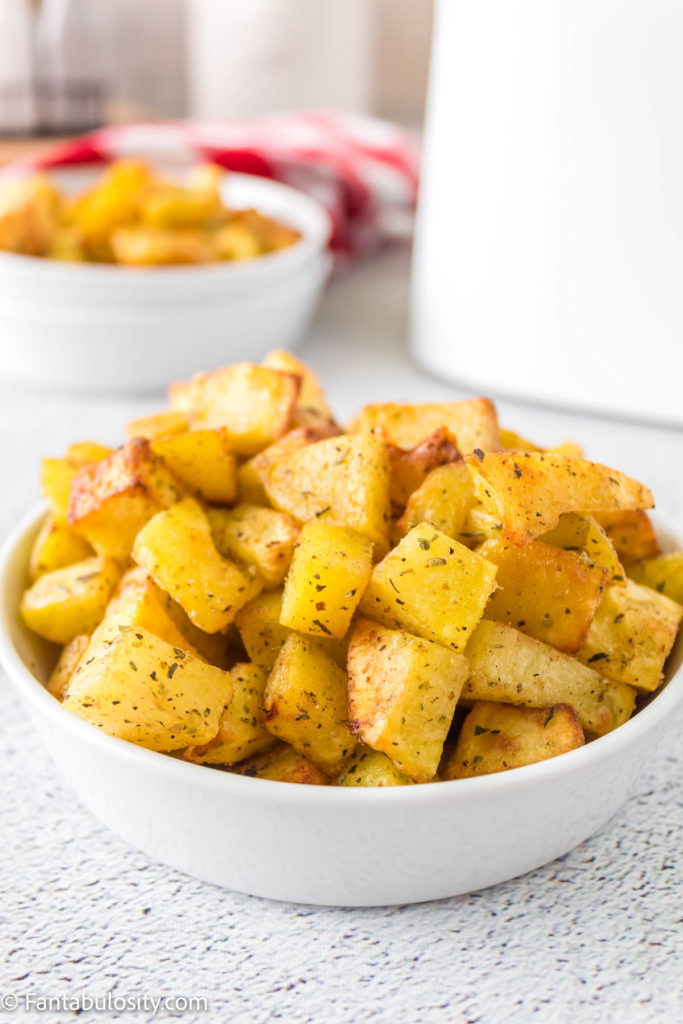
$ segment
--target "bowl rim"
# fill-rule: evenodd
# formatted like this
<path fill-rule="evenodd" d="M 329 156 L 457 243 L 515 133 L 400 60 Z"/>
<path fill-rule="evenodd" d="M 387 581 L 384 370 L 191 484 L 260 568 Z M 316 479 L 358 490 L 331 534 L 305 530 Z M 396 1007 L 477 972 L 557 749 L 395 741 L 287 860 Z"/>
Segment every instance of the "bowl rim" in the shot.
<path fill-rule="evenodd" d="M 524 790 L 548 779 L 565 776 L 596 765 L 634 743 L 663 723 L 683 700 L 683 666 L 673 673 L 650 702 L 628 721 L 611 732 L 567 753 L 515 769 L 468 779 L 439 781 L 395 787 L 344 787 L 305 785 L 252 778 L 185 761 L 162 752 L 155 752 L 97 730 L 89 723 L 65 710 L 24 663 L 11 637 L 12 624 L 18 622 L 18 608 L 11 606 L 10 592 L 16 585 L 18 572 L 25 574 L 27 566 L 24 559 L 19 570 L 16 563 L 22 548 L 32 541 L 48 510 L 42 504 L 20 519 L 6 536 L 0 551 L 0 662 L 24 700 L 53 721 L 56 729 L 64 730 L 109 756 L 122 758 L 141 769 L 188 784 L 192 783 L 242 798 L 310 806 L 330 805 L 357 806 L 382 804 L 420 806 L 440 799 L 455 800 Z M 675 536 L 671 523 L 656 515 L 656 524 Z"/>
<path fill-rule="evenodd" d="M 52 275 L 55 280 L 62 278 L 65 283 L 75 283 L 81 277 L 84 284 L 95 282 L 120 282 L 122 287 L 146 286 L 151 282 L 170 282 L 175 285 L 183 281 L 197 281 L 220 284 L 235 283 L 261 284 L 263 276 L 285 273 L 323 251 L 330 241 L 333 225 L 329 211 L 312 196 L 290 185 L 261 176 L 228 171 L 227 188 L 233 181 L 239 186 L 255 189 L 254 205 L 258 205 L 258 192 L 271 194 L 301 210 L 308 225 L 290 224 L 301 231 L 301 238 L 288 247 L 265 254 L 251 260 L 219 261 L 202 264 L 132 267 L 115 264 L 83 263 L 55 260 L 43 257 L 0 250 L 0 272 L 20 272 Z M 0 171 L 0 185 L 29 177 L 35 173 L 31 168 L 9 164 Z M 101 165 L 82 163 L 53 169 L 46 173 L 57 178 L 89 171 L 101 173 Z"/>

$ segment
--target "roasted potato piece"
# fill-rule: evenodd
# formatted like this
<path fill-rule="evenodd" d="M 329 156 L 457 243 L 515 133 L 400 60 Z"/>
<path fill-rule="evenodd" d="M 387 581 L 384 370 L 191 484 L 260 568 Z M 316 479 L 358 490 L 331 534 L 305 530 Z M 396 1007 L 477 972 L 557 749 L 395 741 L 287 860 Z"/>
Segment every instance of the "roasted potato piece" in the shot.
<path fill-rule="evenodd" d="M 360 620 L 353 629 L 348 656 L 349 690 L 349 713 L 352 731 L 370 747 L 387 755 L 402 773 L 417 782 L 428 782 L 436 773 L 458 698 L 468 673 L 467 661 L 463 656 L 432 642 L 413 636 L 406 632 L 387 629 L 367 620 Z"/>
<path fill-rule="evenodd" d="M 262 365 L 269 368 L 299 375 L 301 379 L 301 385 L 294 417 L 294 425 L 304 427 L 323 427 L 334 424 L 334 417 L 328 406 L 324 392 L 319 379 L 315 373 L 307 366 L 290 353 L 281 349 L 277 349 L 270 352 L 263 361 Z"/>
<path fill-rule="evenodd" d="M 458 540 L 463 532 L 467 533 L 468 516 L 476 501 L 471 476 L 465 462 L 461 460 L 447 464 L 432 470 L 418 489 L 410 496 L 403 515 L 398 522 L 399 533 L 403 536 L 420 523 L 429 523 L 446 535 Z"/>
<path fill-rule="evenodd" d="M 220 260 L 248 260 L 260 256 L 265 250 L 260 240 L 250 228 L 238 220 L 231 220 L 213 232 L 211 239 L 214 257 Z"/>
<path fill-rule="evenodd" d="M 615 549 L 606 532 L 593 516 L 576 513 L 562 514 L 557 526 L 540 538 L 543 542 L 571 551 L 583 551 L 594 565 L 603 567 L 607 571 L 609 581 L 621 585 L 625 584 L 625 574 Z"/>
<path fill-rule="evenodd" d="M 219 192 L 215 189 L 195 189 L 178 185 L 166 184 L 156 186 L 145 198 L 141 205 L 140 222 L 147 227 L 171 230 L 196 229 L 209 227 L 219 219 L 222 213 L 222 205 Z"/>
<path fill-rule="evenodd" d="M 52 244 L 58 229 L 61 200 L 59 194 L 46 176 L 42 174 L 35 174 L 27 178 L 6 182 L 0 191 L 0 249 L 30 255 L 44 255 Z"/>
<path fill-rule="evenodd" d="M 654 557 L 660 553 L 660 549 L 653 525 L 646 511 L 640 510 L 621 510 L 612 512 L 601 512 L 596 514 L 596 518 L 605 530 L 619 557 L 624 565 L 647 558 Z"/>
<path fill-rule="evenodd" d="M 674 644 L 683 615 L 683 606 L 663 595 L 629 580 L 625 587 L 608 587 L 591 625 L 586 641 L 577 654 L 578 659 L 609 679 L 629 684 L 642 691 L 656 690 L 663 678 L 664 664 Z"/>
<path fill-rule="evenodd" d="M 134 539 L 143 525 L 160 510 L 173 504 L 180 496 L 180 488 L 163 463 L 153 452 L 148 441 L 139 438 L 130 441 L 102 461 L 86 467 L 73 479 L 70 491 L 68 520 L 70 525 L 76 532 L 85 537 L 99 554 L 124 561 L 130 554 Z"/>
<path fill-rule="evenodd" d="M 275 781 L 303 784 L 323 785 L 328 783 L 328 777 L 301 754 L 285 743 L 279 743 L 273 749 L 249 759 L 234 767 L 232 771 L 238 774 Z"/>
<path fill-rule="evenodd" d="M 403 508 L 412 494 L 424 483 L 431 471 L 441 466 L 452 463 L 461 458 L 455 437 L 443 426 L 436 431 L 413 449 L 407 451 L 394 445 L 388 445 L 390 468 L 390 491 L 392 504 L 398 508 Z"/>
<path fill-rule="evenodd" d="M 112 454 L 112 449 L 106 448 L 93 442 L 82 442 L 77 444 L 70 445 L 64 458 L 44 458 L 41 462 L 40 479 L 43 493 L 56 524 L 67 524 L 70 489 L 73 479 L 87 466 Z"/>
<path fill-rule="evenodd" d="M 88 542 L 63 523 L 56 523 L 51 513 L 46 518 L 34 543 L 30 557 L 29 570 L 29 578 L 32 583 L 46 573 L 83 561 L 94 554 Z"/>
<path fill-rule="evenodd" d="M 289 568 L 300 528 L 289 515 L 254 505 L 242 504 L 232 509 L 206 509 L 215 545 L 221 554 L 256 569 L 263 580 L 265 588 L 272 589 L 280 586 Z"/>
<path fill-rule="evenodd" d="M 489 597 L 495 586 L 497 567 L 428 524 L 423 524 L 414 528 L 375 568 L 360 603 L 361 613 L 388 627 L 402 629 L 428 640 L 444 644 L 456 651 L 463 651 L 470 635 L 482 615 Z"/>
<path fill-rule="evenodd" d="M 96 442 L 86 441 L 77 442 L 69 445 L 66 450 L 66 460 L 79 463 L 83 465 L 94 462 L 98 462 L 114 453 L 114 449 Z"/>
<path fill-rule="evenodd" d="M 207 633 L 216 633 L 224 630 L 234 620 L 236 612 L 261 590 L 262 583 L 219 554 L 214 544 L 209 523 L 200 505 L 193 498 L 187 498 L 153 517 L 137 535 L 133 550 L 133 558 L 184 610 L 192 622 Z"/>
<path fill-rule="evenodd" d="M 261 667 L 267 672 L 271 671 L 281 648 L 291 633 L 291 629 L 281 624 L 280 620 L 282 607 L 283 590 L 262 593 L 253 599 L 238 612 L 235 618 L 235 624 L 239 632 L 242 643 L 251 661 Z M 318 645 L 335 660 L 338 665 L 345 669 L 348 646 L 348 638 L 340 640 L 321 636 L 317 638 Z"/>
<path fill-rule="evenodd" d="M 636 691 L 632 686 L 609 681 L 581 662 L 507 625 L 484 619 L 474 632 L 465 652 L 471 667 L 471 673 L 463 689 L 462 699 L 493 701 L 531 707 L 545 707 L 557 703 L 571 704 L 575 709 L 583 729 L 599 735 L 605 734 L 628 720 L 634 710 Z"/>
<path fill-rule="evenodd" d="M 567 653 L 576 653 L 586 640 L 593 618 L 600 603 L 608 577 L 606 569 L 591 564 L 578 553 L 535 541 L 522 549 L 497 538 L 488 540 L 478 550 L 478 554 L 498 567 L 496 578 L 498 588 L 491 596 L 485 610 L 486 618 L 504 622 Z"/>
<path fill-rule="evenodd" d="M 187 417 L 183 412 L 175 411 L 164 411 L 159 413 L 135 419 L 126 425 L 127 436 L 131 439 L 141 437 L 151 441 L 171 436 L 175 436 L 186 433 L 189 429 L 189 423 Z"/>
<path fill-rule="evenodd" d="M 441 775 L 443 779 L 461 779 L 503 771 L 535 763 L 580 747 L 586 742 L 574 708 L 567 704 L 558 704 L 542 708 L 527 708 L 486 701 L 476 701 L 465 720 L 455 749 L 442 768 Z"/>
<path fill-rule="evenodd" d="M 67 644 L 78 635 L 92 632 L 102 617 L 111 593 L 121 572 L 117 563 L 110 559 L 93 557 L 72 565 L 44 574 L 24 593 L 21 603 L 21 613 L 28 627 L 44 638 L 58 644 Z"/>
<path fill-rule="evenodd" d="M 544 453 L 500 452 L 487 453 L 480 449 L 465 457 L 475 480 L 475 492 L 490 512 L 502 520 L 504 536 L 513 543 L 522 546 L 556 526 L 562 513 L 578 511 L 593 512 L 604 510 L 649 508 L 654 504 L 651 492 L 646 486 L 615 470 L 577 457 Z"/>
<path fill-rule="evenodd" d="M 99 180 L 91 189 L 72 200 L 69 205 L 69 224 L 77 226 L 83 238 L 90 258 L 97 260 L 111 259 L 110 236 L 119 228 L 133 223 L 138 215 L 142 200 L 153 180 L 149 167 L 140 161 L 123 160 L 110 165 Z"/>
<path fill-rule="evenodd" d="M 126 629 L 109 643 L 81 661 L 71 681 L 63 706 L 109 734 L 152 750 L 172 751 L 209 742 L 217 733 L 222 714 L 232 695 L 231 674 L 206 663 L 190 653 L 176 648 L 144 629 Z"/>
<path fill-rule="evenodd" d="M 321 427 L 300 427 L 290 431 L 282 438 L 241 465 L 237 471 L 238 492 L 241 501 L 259 505 L 268 505 L 269 501 L 261 481 L 262 477 L 286 455 L 316 442 L 340 434 L 339 429 L 331 426 Z"/>
<path fill-rule="evenodd" d="M 46 685 L 47 690 L 58 700 L 63 700 L 72 677 L 82 657 L 90 643 L 90 635 L 83 634 L 75 637 L 64 647 Z"/>
<path fill-rule="evenodd" d="M 281 649 L 267 683 L 263 701 L 265 727 L 273 735 L 287 742 L 329 776 L 336 776 L 357 743 L 349 730 L 346 673 L 311 639 L 292 634 Z"/>
<path fill-rule="evenodd" d="M 501 427 L 500 436 L 502 449 L 512 451 L 535 452 L 544 452 L 579 456 L 583 456 L 583 451 L 580 445 L 573 441 L 566 441 L 556 445 L 545 448 L 539 446 L 513 431 Z"/>
<path fill-rule="evenodd" d="M 339 786 L 352 787 L 380 787 L 412 784 L 412 780 L 399 771 L 390 758 L 384 754 L 369 747 L 360 745 L 354 752 L 350 761 L 335 783 Z"/>
<path fill-rule="evenodd" d="M 314 636 L 342 638 L 346 634 L 359 601 L 372 573 L 373 544 L 369 538 L 349 529 L 318 521 L 312 521 L 304 525 L 285 582 L 280 623 L 290 628 Z"/>
<path fill-rule="evenodd" d="M 628 570 L 628 575 L 636 582 L 652 589 L 683 605 L 683 551 L 660 555 L 630 564 Z"/>
<path fill-rule="evenodd" d="M 204 232 L 197 230 L 184 230 L 156 228 L 136 225 L 117 228 L 110 236 L 110 243 L 114 261 L 125 266 L 158 266 L 208 263 L 214 259 L 215 255 L 211 240 Z"/>
<path fill-rule="evenodd" d="M 371 433 L 336 437 L 314 443 L 285 455 L 261 472 L 262 483 L 270 500 L 275 507 L 292 515 L 302 523 L 314 518 L 348 527 L 369 537 L 384 551 L 387 545 L 389 514 L 389 470 L 387 445 Z"/>
<path fill-rule="evenodd" d="M 169 611 L 170 598 L 141 567 L 136 566 L 125 572 L 114 591 L 101 620 L 92 634 L 91 645 L 92 651 L 118 636 L 122 628 L 142 628 L 175 647 L 198 654 L 187 638 L 177 626 Z"/>
<path fill-rule="evenodd" d="M 170 389 L 171 408 L 187 412 L 193 427 L 208 429 L 223 427 L 227 429 L 232 450 L 240 455 L 253 455 L 282 437 L 290 427 L 298 397 L 301 379 L 296 375 L 248 363 L 240 363 L 207 373 L 195 375 L 190 381 L 172 385 Z"/>
<path fill-rule="evenodd" d="M 474 398 L 468 400 L 452 402 L 413 404 L 380 403 L 367 405 L 348 429 L 358 431 L 370 431 L 380 429 L 388 441 L 404 449 L 412 449 L 440 428 L 445 427 L 455 436 L 459 451 L 464 454 L 478 448 L 485 450 L 497 450 L 500 446 L 500 434 L 495 405 L 487 398 Z"/>
<path fill-rule="evenodd" d="M 234 764 L 271 747 L 278 741 L 265 730 L 260 719 L 261 706 L 268 675 L 259 667 L 250 663 L 241 663 L 234 666 L 230 673 L 233 689 L 233 696 L 221 717 L 217 736 L 210 743 L 197 747 L 190 747 L 185 753 L 185 759 L 196 763 L 226 765 Z"/>
<path fill-rule="evenodd" d="M 236 458 L 231 449 L 229 432 L 224 428 L 191 431 L 180 435 L 157 439 L 151 443 L 152 450 L 163 462 L 184 487 L 194 492 L 206 501 L 218 504 L 232 504 L 236 498 Z"/>

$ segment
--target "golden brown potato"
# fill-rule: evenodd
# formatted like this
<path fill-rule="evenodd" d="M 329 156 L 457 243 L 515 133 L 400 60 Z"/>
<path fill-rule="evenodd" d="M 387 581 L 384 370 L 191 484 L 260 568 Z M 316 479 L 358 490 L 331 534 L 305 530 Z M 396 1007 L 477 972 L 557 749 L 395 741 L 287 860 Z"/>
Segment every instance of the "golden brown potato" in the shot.
<path fill-rule="evenodd" d="M 266 448 L 250 459 L 242 463 L 237 472 L 238 493 L 241 501 L 258 505 L 270 505 L 261 480 L 271 467 L 277 465 L 282 457 L 316 442 L 334 436 L 338 436 L 340 432 L 338 428 L 326 425 L 319 427 L 301 427 L 291 430 L 278 441 Z"/>
<path fill-rule="evenodd" d="M 186 433 L 189 429 L 189 424 L 185 414 L 177 411 L 164 411 L 159 413 L 135 419 L 126 425 L 127 436 L 131 439 L 141 437 L 151 441 L 162 438 Z"/>
<path fill-rule="evenodd" d="M 367 746 L 359 745 L 354 752 L 350 761 L 346 766 L 343 772 L 336 781 L 336 785 L 347 787 L 382 787 L 412 784 L 412 780 L 399 771 L 388 756 Z"/>
<path fill-rule="evenodd" d="M 68 566 L 91 557 L 94 553 L 88 542 L 63 523 L 56 523 L 51 513 L 46 518 L 34 543 L 31 553 L 29 567 L 29 578 L 31 583 L 46 573 Z"/>
<path fill-rule="evenodd" d="M 58 700 L 63 701 L 72 677 L 90 643 L 90 635 L 84 634 L 75 637 L 63 647 L 58 660 L 52 672 L 46 685 L 47 690 Z"/>
<path fill-rule="evenodd" d="M 151 444 L 152 450 L 163 462 L 183 487 L 193 492 L 206 501 L 218 504 L 232 504 L 236 498 L 236 458 L 231 449 L 231 443 L 228 431 L 224 428 L 190 431 L 181 435 L 155 439 Z"/>
<path fill-rule="evenodd" d="M 564 550 L 535 540 L 522 549 L 499 538 L 487 540 L 478 550 L 478 554 L 498 567 L 496 582 L 498 587 L 490 597 L 484 613 L 486 618 L 502 621 L 567 653 L 576 653 L 585 641 L 594 616 L 599 606 L 608 577 L 605 569 L 591 564 L 575 551 Z"/>
<path fill-rule="evenodd" d="M 679 551 L 645 559 L 641 561 L 629 564 L 628 575 L 636 582 L 652 589 L 683 605 L 683 551 Z"/>
<path fill-rule="evenodd" d="M 85 467 L 71 482 L 68 519 L 71 527 L 79 534 L 86 538 L 99 554 L 124 561 L 130 554 L 135 537 L 143 525 L 160 510 L 173 504 L 180 496 L 180 487 L 145 439 L 134 439 L 98 463 Z"/>
<path fill-rule="evenodd" d="M 400 631 L 386 629 L 368 620 L 360 620 L 353 629 L 348 656 L 349 690 L 349 713 L 352 731 L 370 747 L 387 755 L 402 773 L 417 782 L 428 782 L 436 773 L 458 698 L 468 673 L 467 660 L 462 656 L 441 646 Z"/>
<path fill-rule="evenodd" d="M 441 466 L 455 462 L 461 458 L 455 437 L 443 426 L 437 430 L 418 445 L 407 451 L 392 444 L 388 446 L 390 469 L 390 491 L 392 504 L 399 508 L 403 508 L 412 494 L 424 483 L 431 471 Z"/>
<path fill-rule="evenodd" d="M 619 557 L 624 565 L 647 558 L 654 557 L 660 553 L 660 549 L 653 525 L 646 511 L 640 510 L 619 510 L 617 511 L 596 513 L 596 518 L 605 530 Z"/>
<path fill-rule="evenodd" d="M 485 450 L 497 450 L 500 446 L 500 433 L 495 407 L 489 399 L 483 397 L 453 402 L 413 404 L 381 403 L 367 405 L 348 429 L 358 431 L 368 431 L 380 429 L 388 441 L 404 449 L 412 449 L 440 428 L 445 426 L 456 439 L 458 449 L 463 454 L 478 448 Z"/>
<path fill-rule="evenodd" d="M 356 744 L 349 728 L 348 717 L 346 673 L 311 639 L 291 634 L 281 649 L 267 683 L 263 701 L 265 727 L 274 736 L 287 742 L 329 776 L 337 776 Z"/>
<path fill-rule="evenodd" d="M 539 538 L 544 542 L 567 550 L 583 552 L 594 565 L 603 567 L 607 572 L 609 581 L 623 586 L 625 582 L 625 573 L 615 549 L 606 532 L 593 515 L 576 513 L 562 514 L 557 526 Z"/>
<path fill-rule="evenodd" d="M 61 198 L 47 177 L 41 173 L 30 177 L 5 183 L 0 191 L 0 249 L 30 255 L 45 255 L 53 243 L 59 226 L 59 209 Z"/>
<path fill-rule="evenodd" d="M 472 636 L 465 652 L 472 670 L 461 695 L 467 700 L 487 700 L 531 707 L 546 707 L 560 702 L 573 705 L 584 730 L 603 735 L 627 721 L 634 709 L 636 692 L 632 686 L 608 681 L 592 668 L 536 639 L 502 623 L 483 619 Z"/>
<path fill-rule="evenodd" d="M 175 410 L 188 413 L 194 429 L 226 428 L 233 451 L 240 455 L 253 455 L 282 437 L 290 428 L 299 393 L 301 379 L 296 375 L 248 363 L 240 363 L 207 373 L 195 375 L 190 381 L 172 385 L 170 389 L 171 406 Z"/>
<path fill-rule="evenodd" d="M 334 418 L 328 406 L 324 392 L 318 377 L 309 367 L 286 350 L 277 349 L 270 352 L 263 361 L 262 365 L 272 369 L 297 374 L 302 380 L 293 422 L 297 427 L 325 427 L 334 424 Z"/>
<path fill-rule="evenodd" d="M 329 778 L 306 758 L 286 743 L 278 743 L 273 749 L 249 759 L 231 769 L 235 773 L 251 777 L 298 784 L 323 785 L 328 784 Z"/>
<path fill-rule="evenodd" d="M 67 644 L 80 634 L 92 633 L 104 613 L 109 597 L 120 574 L 120 568 L 114 560 L 99 557 L 94 557 L 42 575 L 24 594 L 21 603 L 21 613 L 28 627 L 44 638 L 58 644 Z"/>
<path fill-rule="evenodd" d="M 207 509 L 207 515 L 216 547 L 221 554 L 257 570 L 266 588 L 271 589 L 280 586 L 289 568 L 300 528 L 289 515 L 255 505 L 241 504 L 232 509 Z"/>
<path fill-rule="evenodd" d="M 360 603 L 361 612 L 366 616 L 391 628 L 403 629 L 418 636 L 444 644 L 456 651 L 463 651 L 474 628 L 482 616 L 490 595 L 494 588 L 497 567 L 426 523 L 414 528 L 375 568 Z"/>
<path fill-rule="evenodd" d="M 663 595 L 629 580 L 625 587 L 612 586 L 608 588 L 593 620 L 585 643 L 577 653 L 577 658 L 607 678 L 632 685 L 642 691 L 654 691 L 662 681 L 665 662 L 674 644 L 683 615 L 683 606 Z"/>
<path fill-rule="evenodd" d="M 235 621 L 242 643 L 251 661 L 261 667 L 267 672 L 271 671 L 280 650 L 293 630 L 280 623 L 282 607 L 283 591 L 281 590 L 261 593 L 238 611 Z M 348 636 L 341 640 L 321 636 L 317 638 L 317 644 L 345 670 L 348 646 Z"/>
<path fill-rule="evenodd" d="M 410 496 L 403 514 L 398 523 L 398 533 L 403 536 L 420 523 L 429 523 L 448 536 L 461 541 L 464 533 L 468 533 L 468 516 L 476 502 L 471 476 L 465 461 L 459 460 L 436 468 L 429 473 L 419 488 Z"/>
<path fill-rule="evenodd" d="M 132 557 L 184 610 L 194 624 L 207 633 L 218 633 L 234 621 L 236 612 L 261 590 L 262 583 L 219 554 L 214 544 L 208 520 L 200 505 L 194 499 L 188 498 L 153 517 L 136 536 Z"/>
<path fill-rule="evenodd" d="M 221 716 L 233 693 L 230 673 L 209 665 L 190 653 L 176 648 L 141 628 L 121 631 L 117 638 L 82 660 L 72 678 L 64 703 L 65 708 L 109 734 L 152 750 L 172 751 L 209 742 L 217 733 Z"/>
<path fill-rule="evenodd" d="M 110 243 L 114 261 L 121 265 L 135 267 L 193 264 L 202 264 L 210 262 L 215 258 L 215 253 L 209 237 L 199 230 L 166 229 L 141 226 L 119 227 L 110 235 Z"/>
<path fill-rule="evenodd" d="M 371 433 L 336 437 L 320 441 L 287 454 L 261 472 L 262 483 L 271 502 L 276 508 L 289 513 L 301 523 L 314 519 L 348 527 L 371 538 L 381 550 L 386 550 L 389 518 L 389 470 L 387 445 Z"/>
<path fill-rule="evenodd" d="M 209 744 L 188 748 L 184 755 L 185 759 L 197 763 L 223 765 L 229 766 L 270 748 L 278 741 L 265 730 L 260 719 L 261 706 L 268 675 L 258 666 L 248 663 L 241 663 L 234 666 L 230 673 L 233 689 L 232 699 L 223 712 L 216 737 Z"/>
<path fill-rule="evenodd" d="M 455 750 L 447 759 L 441 771 L 441 777 L 445 779 L 461 779 L 503 771 L 535 763 L 580 747 L 586 742 L 574 708 L 566 704 L 558 704 L 542 708 L 529 708 L 478 700 L 468 714 L 462 727 Z"/>
<path fill-rule="evenodd" d="M 289 628 L 318 637 L 344 638 L 372 572 L 373 541 L 354 531 L 320 521 L 311 521 L 303 526 L 285 582 L 280 622 Z"/>
<path fill-rule="evenodd" d="M 577 457 L 544 453 L 500 452 L 487 453 L 480 449 L 465 457 L 475 480 L 475 492 L 490 512 L 501 520 L 505 537 L 513 543 L 522 546 L 556 526 L 562 513 L 623 509 L 640 509 L 653 507 L 653 496 L 646 486 L 615 470 Z"/>

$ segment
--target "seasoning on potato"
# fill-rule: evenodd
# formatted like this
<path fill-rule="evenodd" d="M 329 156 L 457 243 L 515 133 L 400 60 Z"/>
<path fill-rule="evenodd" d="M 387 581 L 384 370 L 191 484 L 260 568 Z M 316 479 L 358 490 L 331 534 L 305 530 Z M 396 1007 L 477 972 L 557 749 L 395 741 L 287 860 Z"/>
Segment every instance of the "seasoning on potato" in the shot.
<path fill-rule="evenodd" d="M 547 449 L 499 426 L 495 407 L 487 398 L 445 403 L 369 405 L 346 429 L 336 423 L 316 374 L 288 352 L 275 351 L 260 364 L 239 363 L 171 385 L 169 407 L 127 424 L 125 442 L 116 451 L 88 440 L 42 462 L 41 479 L 47 510 L 30 555 L 20 613 L 28 627 L 54 645 L 54 667 L 45 687 L 67 709 L 113 737 L 247 778 L 349 788 L 392 787 L 464 779 L 511 770 L 568 753 L 621 726 L 662 682 L 683 615 L 683 552 L 662 553 L 648 510 L 654 502 L 648 487 L 618 471 L 587 460 L 573 441 Z M 129 164 L 108 173 L 105 194 L 91 192 L 68 205 L 97 257 L 159 231 L 199 243 L 197 219 L 209 224 L 217 209 L 215 173 L 197 174 L 188 190 L 155 181 L 143 167 Z M 44 181 L 20 193 L 22 212 L 34 207 L 30 224 L 13 220 L 13 236 L 34 247 L 44 243 L 58 216 L 59 200 Z M 249 254 L 244 230 L 267 230 L 257 215 L 222 227 L 221 245 Z"/>
<path fill-rule="evenodd" d="M 252 259 L 292 246 L 301 236 L 299 231 L 257 210 L 229 208 L 222 199 L 221 186 L 226 174 L 218 165 L 201 165 L 191 172 L 184 183 L 169 181 L 142 161 L 122 160 L 111 163 L 92 186 L 75 196 L 63 196 L 45 173 L 5 184 L 0 190 L 0 250 L 67 262 L 116 264 L 129 267 L 143 267 L 209 263 Z"/>

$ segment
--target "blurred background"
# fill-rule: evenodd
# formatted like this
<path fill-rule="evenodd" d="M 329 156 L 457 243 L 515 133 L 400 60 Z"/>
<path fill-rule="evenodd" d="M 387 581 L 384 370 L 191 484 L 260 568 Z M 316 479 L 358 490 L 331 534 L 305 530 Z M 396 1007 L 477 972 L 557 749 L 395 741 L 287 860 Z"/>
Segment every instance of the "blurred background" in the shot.
<path fill-rule="evenodd" d="M 426 85 L 433 0 L 241 0 L 70 0 L 2 0 L 0 7 L 0 136 L 9 143 L 4 152 L 13 156 L 12 139 L 19 146 L 28 137 L 73 134 L 102 124 L 159 118 L 235 119 L 291 109 L 329 107 L 382 116 L 414 127 L 421 123 Z"/>

